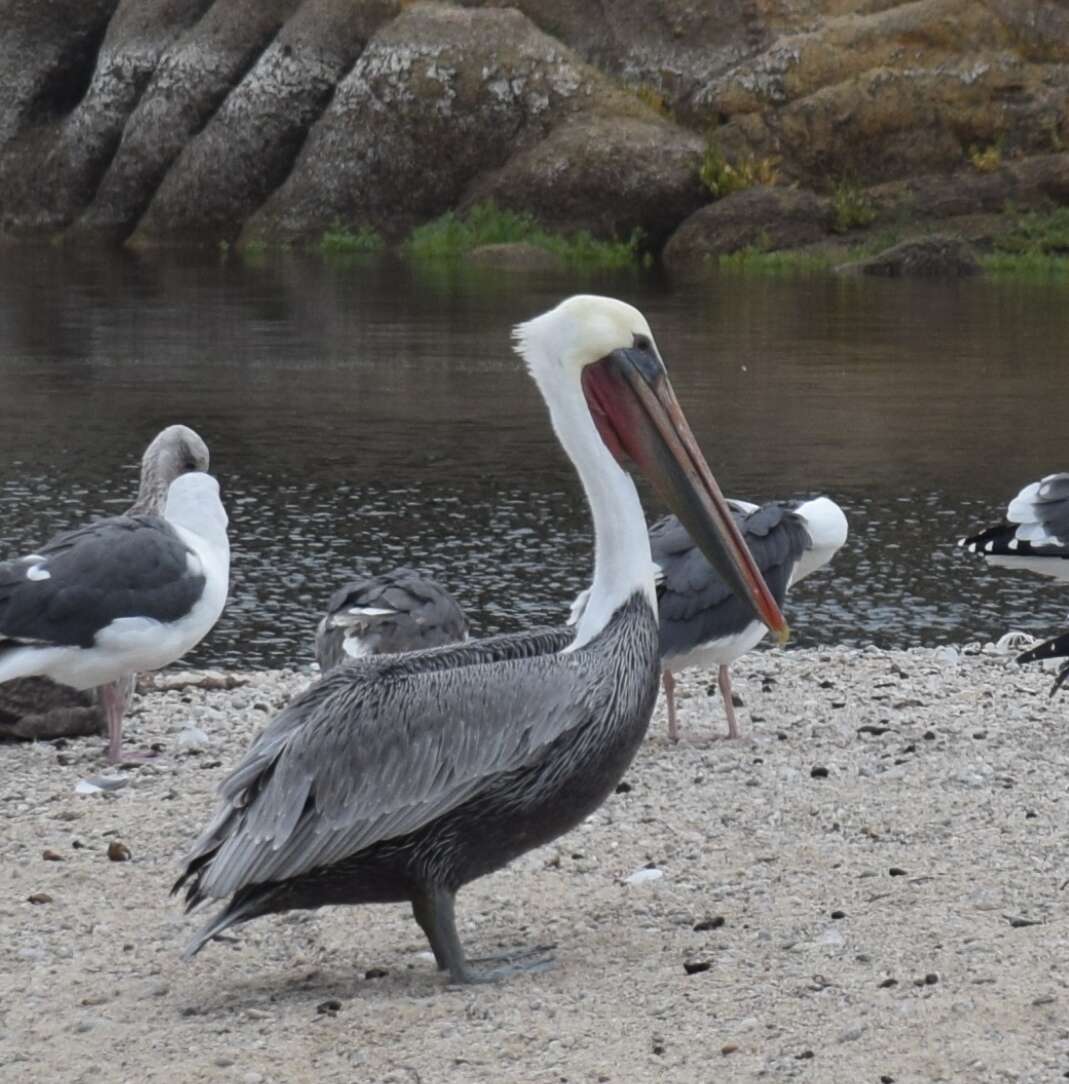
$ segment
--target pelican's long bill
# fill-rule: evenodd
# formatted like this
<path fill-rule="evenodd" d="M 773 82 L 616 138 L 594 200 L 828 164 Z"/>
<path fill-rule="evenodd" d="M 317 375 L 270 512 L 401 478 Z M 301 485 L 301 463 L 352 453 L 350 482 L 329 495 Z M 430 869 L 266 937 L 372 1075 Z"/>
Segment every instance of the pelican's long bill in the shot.
<path fill-rule="evenodd" d="M 631 348 L 617 350 L 583 369 L 583 390 L 592 416 L 606 446 L 619 460 L 627 456 L 640 468 L 710 562 L 739 597 L 747 599 L 755 613 L 781 643 L 786 641 L 790 631 L 737 527 L 726 502 L 684 416 L 655 347 L 646 339 Z"/>

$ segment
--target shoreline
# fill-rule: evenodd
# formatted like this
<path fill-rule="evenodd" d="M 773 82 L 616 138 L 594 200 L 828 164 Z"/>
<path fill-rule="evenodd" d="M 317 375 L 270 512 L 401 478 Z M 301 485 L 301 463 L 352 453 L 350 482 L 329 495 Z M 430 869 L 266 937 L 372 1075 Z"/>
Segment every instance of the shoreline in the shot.
<path fill-rule="evenodd" d="M 753 651 L 732 668 L 744 741 L 669 745 L 660 699 L 647 738 L 619 791 L 578 829 L 463 890 L 457 904 L 461 935 L 473 951 L 526 943 L 557 943 L 557 968 L 492 987 L 449 989 L 432 968 L 422 936 L 403 905 L 326 910 L 259 919 L 184 965 L 178 954 L 204 916 L 185 917 L 169 893 L 183 852 L 214 809 L 213 789 L 259 729 L 309 675 L 259 670 L 234 689 L 177 688 L 140 694 L 129 724 L 131 749 L 162 743 L 159 762 L 131 769 L 128 784 L 112 794 L 76 794 L 78 780 L 103 773 L 103 739 L 0 745 L 6 779 L 0 904 L 9 934 L 2 947 L 0 1063 L 28 1081 L 351 1081 L 662 1081 L 792 1079 L 817 1081 L 1048 1080 L 1069 1070 L 1069 921 L 1069 833 L 1065 832 L 1069 744 L 1059 740 L 1066 715 L 1046 668 L 1012 666 L 1011 656 L 918 647 L 903 651 L 828 647 Z M 720 735 L 725 724 L 713 677 L 689 672 L 678 679 L 680 722 L 686 739 Z M 178 751 L 188 723 L 206 732 L 205 749 Z M 108 860 L 115 842 L 129 848 L 130 861 Z"/>

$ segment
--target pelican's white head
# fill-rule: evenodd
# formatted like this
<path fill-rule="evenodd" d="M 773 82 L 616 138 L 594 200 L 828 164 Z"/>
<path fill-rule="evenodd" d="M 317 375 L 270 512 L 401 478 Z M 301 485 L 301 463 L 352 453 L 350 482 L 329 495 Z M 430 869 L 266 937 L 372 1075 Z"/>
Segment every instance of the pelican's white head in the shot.
<path fill-rule="evenodd" d="M 652 344 L 653 338 L 647 321 L 638 309 L 620 300 L 593 295 L 576 295 L 563 301 L 553 309 L 516 327 L 513 333 L 517 350 L 541 389 L 545 392 L 547 382 L 558 382 L 565 377 L 580 378 L 585 367 L 598 361 L 618 350 L 631 348 L 637 341 Z"/>
<path fill-rule="evenodd" d="M 620 467 L 626 460 L 638 465 L 687 528 L 696 543 L 740 597 L 747 598 L 760 618 L 782 639 L 787 627 L 751 556 L 679 406 L 645 317 L 633 306 L 611 298 L 579 294 L 514 329 L 517 348 L 545 398 L 559 440 L 578 469 L 595 519 L 595 575 L 590 602 L 579 627 L 576 644 L 589 640 L 630 593 L 642 588 L 655 607 L 646 524 L 632 484 Z"/>

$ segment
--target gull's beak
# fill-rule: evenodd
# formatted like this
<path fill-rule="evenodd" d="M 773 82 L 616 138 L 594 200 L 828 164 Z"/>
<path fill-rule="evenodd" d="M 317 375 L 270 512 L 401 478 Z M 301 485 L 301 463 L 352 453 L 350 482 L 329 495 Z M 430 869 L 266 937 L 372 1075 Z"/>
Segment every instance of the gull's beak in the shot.
<path fill-rule="evenodd" d="M 782 643 L 788 639 L 789 629 L 740 533 L 729 508 L 687 422 L 656 351 L 652 347 L 620 349 L 583 369 L 582 385 L 590 411 L 604 442 L 618 459 L 630 458 L 648 478 L 657 492 L 682 523 L 697 546 L 738 596 L 747 600 L 756 615 Z"/>

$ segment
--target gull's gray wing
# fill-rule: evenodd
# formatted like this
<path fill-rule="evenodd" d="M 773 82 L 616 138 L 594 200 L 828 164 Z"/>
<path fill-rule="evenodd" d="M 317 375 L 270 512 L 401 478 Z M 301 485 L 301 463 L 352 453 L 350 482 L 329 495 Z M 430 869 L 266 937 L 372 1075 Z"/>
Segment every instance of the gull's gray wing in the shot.
<path fill-rule="evenodd" d="M 756 620 L 748 604 L 736 596 L 692 541 L 684 526 L 672 515 L 656 522 L 650 530 L 651 555 L 661 571 L 658 595 L 662 659 L 686 653 L 703 644 L 739 633 Z M 804 522 L 786 502 L 773 502 L 748 512 L 733 506 L 735 520 L 776 602 L 782 604 L 793 568 L 810 543 Z"/>
<path fill-rule="evenodd" d="M 190 610 L 203 591 L 205 578 L 196 558 L 168 522 L 155 516 L 116 516 L 57 536 L 37 553 L 0 564 L 0 640 L 91 647 L 98 631 L 119 617 L 145 617 L 165 623 L 175 621 Z"/>

